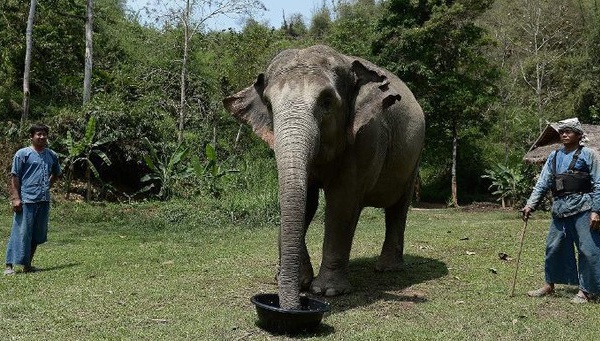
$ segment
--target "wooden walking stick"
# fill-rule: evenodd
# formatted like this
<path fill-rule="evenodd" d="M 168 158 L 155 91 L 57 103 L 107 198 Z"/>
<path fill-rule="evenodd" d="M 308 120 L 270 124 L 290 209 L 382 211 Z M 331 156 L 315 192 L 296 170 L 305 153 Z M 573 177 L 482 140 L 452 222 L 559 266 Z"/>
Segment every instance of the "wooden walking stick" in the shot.
<path fill-rule="evenodd" d="M 522 251 L 524 238 L 527 226 L 528 221 L 528 217 L 525 217 L 523 226 L 520 238 L 520 244 L 517 256 L 515 271 L 513 278 L 511 292 L 510 297 L 513 297 L 514 295 L 515 288 L 517 276 L 519 265 L 521 253 Z"/>

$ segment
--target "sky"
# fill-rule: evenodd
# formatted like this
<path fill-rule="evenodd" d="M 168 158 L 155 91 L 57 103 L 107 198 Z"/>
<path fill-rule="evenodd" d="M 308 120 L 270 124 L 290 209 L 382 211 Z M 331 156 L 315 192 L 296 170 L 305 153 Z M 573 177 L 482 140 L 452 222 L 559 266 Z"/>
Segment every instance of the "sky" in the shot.
<path fill-rule="evenodd" d="M 267 9 L 267 11 L 257 15 L 254 19 L 260 22 L 267 21 L 269 25 L 278 28 L 280 27 L 283 21 L 283 11 L 288 19 L 292 14 L 301 13 L 305 22 L 308 26 L 313 13 L 323 5 L 323 0 L 261 0 Z M 230 27 L 236 29 L 240 29 L 243 22 L 237 19 L 221 16 L 207 23 L 209 28 L 216 30 L 226 29 Z M 149 0 L 128 0 L 127 3 L 131 10 L 136 11 L 147 4 Z M 331 1 L 327 0 L 327 4 Z"/>

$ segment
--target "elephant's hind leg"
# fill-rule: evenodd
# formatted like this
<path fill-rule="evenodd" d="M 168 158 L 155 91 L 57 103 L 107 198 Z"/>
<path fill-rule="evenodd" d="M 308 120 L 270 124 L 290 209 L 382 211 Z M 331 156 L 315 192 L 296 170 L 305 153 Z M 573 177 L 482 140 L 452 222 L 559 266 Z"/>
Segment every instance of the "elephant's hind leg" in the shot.
<path fill-rule="evenodd" d="M 404 236 L 408 211 L 412 197 L 412 189 L 404 194 L 400 200 L 393 205 L 385 209 L 385 222 L 386 228 L 385 237 L 380 256 L 376 264 L 376 271 L 393 271 L 398 270 L 402 267 L 403 263 Z"/>

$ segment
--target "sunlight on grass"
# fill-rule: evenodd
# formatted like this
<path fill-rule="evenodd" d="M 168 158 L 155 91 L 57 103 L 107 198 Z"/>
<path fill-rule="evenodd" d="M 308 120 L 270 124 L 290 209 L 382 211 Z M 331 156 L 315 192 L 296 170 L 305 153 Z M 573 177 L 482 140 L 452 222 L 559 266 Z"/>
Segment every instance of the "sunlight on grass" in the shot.
<path fill-rule="evenodd" d="M 256 316 L 249 298 L 259 292 L 275 292 L 277 288 L 274 278 L 277 261 L 277 228 L 276 224 L 208 223 L 200 207 L 197 212 L 190 209 L 199 205 L 178 203 L 169 208 L 154 204 L 133 206 L 60 204 L 52 211 L 50 241 L 41 247 L 35 261 L 41 272 L 0 278 L 0 290 L 5 298 L 0 307 L 0 334 L 16 339 L 77 340 L 86 339 L 251 340 L 286 338 L 270 335 L 255 326 Z M 568 301 L 575 292 L 573 287 L 560 287 L 556 296 L 539 299 L 526 298 L 524 292 L 542 284 L 544 240 L 549 218 L 540 212 L 530 222 L 522 254 L 515 297 L 509 297 L 522 223 L 515 211 L 468 212 L 457 210 L 411 210 L 406 234 L 404 270 L 393 273 L 377 273 L 373 269 L 384 236 L 383 215 L 379 209 L 365 209 L 354 240 L 349 271 L 355 291 L 349 295 L 325 299 L 333 306 L 321 329 L 306 338 L 327 340 L 422 340 L 426 339 L 479 340 L 598 339 L 600 332 L 590 326 L 600 312 L 599 304 L 575 306 Z M 319 267 L 323 234 L 322 211 L 306 236 L 316 273 Z M 2 246 L 4 251 L 11 214 L 4 210 L 0 215 Z M 498 253 L 508 253 L 508 260 L 501 260 Z"/>

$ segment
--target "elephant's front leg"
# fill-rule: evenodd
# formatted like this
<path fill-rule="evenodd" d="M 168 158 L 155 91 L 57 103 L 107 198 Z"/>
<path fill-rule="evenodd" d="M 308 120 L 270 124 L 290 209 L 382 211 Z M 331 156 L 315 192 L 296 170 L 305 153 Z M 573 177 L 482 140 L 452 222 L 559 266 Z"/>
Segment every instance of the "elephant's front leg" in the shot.
<path fill-rule="evenodd" d="M 348 266 L 352 242 L 356 226 L 361 210 L 358 204 L 355 200 L 356 196 L 349 193 L 326 195 L 326 205 L 325 232 L 323 246 L 323 257 L 318 276 L 313 281 L 311 288 L 314 293 L 332 296 L 348 293 L 353 289 L 348 278 Z"/>

